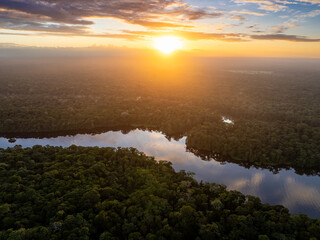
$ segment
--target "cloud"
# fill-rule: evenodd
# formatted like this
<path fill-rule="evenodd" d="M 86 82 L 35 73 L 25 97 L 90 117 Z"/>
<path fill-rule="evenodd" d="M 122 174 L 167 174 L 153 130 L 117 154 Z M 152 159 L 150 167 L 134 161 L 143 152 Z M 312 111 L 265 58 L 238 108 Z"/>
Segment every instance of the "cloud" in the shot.
<path fill-rule="evenodd" d="M 259 5 L 259 9 L 263 10 L 277 12 L 286 9 L 287 7 L 282 4 L 284 3 L 280 2 L 280 3 L 278 2 L 266 0 L 235 0 L 234 2 L 243 5 L 241 4 L 246 4 L 250 3 L 251 4 L 255 4 Z"/>
<path fill-rule="evenodd" d="M 297 28 L 301 26 L 288 22 L 287 25 L 289 28 Z"/>
<path fill-rule="evenodd" d="M 297 0 L 295 1 L 308 3 L 315 4 L 320 4 L 320 0 Z"/>
<path fill-rule="evenodd" d="M 241 42 L 253 40 L 279 40 L 295 42 L 319 42 L 320 39 L 314 39 L 308 38 L 304 36 L 292 35 L 280 34 L 276 34 L 254 35 L 238 33 L 209 33 L 205 32 L 187 31 L 130 31 L 122 31 L 127 34 L 148 37 L 154 37 L 166 35 L 173 35 L 188 40 L 195 40 L 193 41 L 202 40 L 215 40 L 231 42 Z"/>
<path fill-rule="evenodd" d="M 0 43 L 0 48 L 19 48 L 26 47 L 28 46 L 12 43 L 2 43 L 4 42 Z"/>
<path fill-rule="evenodd" d="M 295 42 L 320 42 L 320 39 L 314 39 L 308 38 L 304 36 L 291 35 L 281 34 L 268 34 L 264 35 L 253 35 L 249 36 L 253 39 L 260 40 L 281 40 Z"/>
<path fill-rule="evenodd" d="M 123 31 L 126 33 L 131 34 L 135 34 L 141 36 L 150 37 L 154 37 L 166 35 L 173 35 L 188 40 L 195 40 L 193 41 L 202 40 L 216 40 L 232 42 L 241 42 L 246 41 L 248 40 L 243 37 L 247 36 L 245 34 L 229 33 L 209 33 L 205 32 L 187 31 L 160 31 L 154 32 L 156 31 L 151 32 L 147 31 Z"/>
<path fill-rule="evenodd" d="M 248 28 L 246 29 L 256 29 L 261 25 L 259 24 L 254 24 L 246 27 Z"/>
<path fill-rule="evenodd" d="M 4 35 L 21 36 L 59 36 L 78 37 L 84 37 L 103 38 L 111 38 L 120 39 L 133 40 L 131 41 L 137 40 L 144 39 L 145 36 L 141 36 L 132 34 L 119 33 L 121 34 L 107 33 L 98 34 L 90 33 L 83 33 L 63 32 L 43 32 L 31 33 L 23 32 L 25 33 L 15 32 L 0 32 L 0 35 Z"/>
<path fill-rule="evenodd" d="M 131 40 L 140 40 L 166 35 L 171 35 L 179 37 L 188 40 L 196 41 L 203 40 L 213 40 L 229 42 L 244 42 L 252 40 L 278 40 L 294 42 L 320 42 L 320 39 L 307 38 L 306 36 L 291 35 L 281 34 L 268 34 L 254 35 L 238 33 L 210 33 L 206 32 L 186 31 L 137 31 L 123 30 L 122 33 L 117 34 L 111 33 L 96 34 L 90 33 L 66 33 L 62 32 L 48 33 L 45 32 L 41 33 L 24 33 L 0 32 L 0 35 L 12 35 L 35 36 L 60 35 L 63 36 L 73 36 L 103 38 L 113 38 Z M 261 33 L 263 31 L 252 31 L 257 33 Z"/>
<path fill-rule="evenodd" d="M 291 4 L 295 5 L 298 4 L 298 3 L 294 1 L 280 0 L 276 0 L 277 3 L 286 4 Z"/>
<path fill-rule="evenodd" d="M 204 18 L 215 18 L 223 15 L 219 12 L 215 12 L 211 9 L 196 8 L 187 4 L 182 0 L 97 0 L 93 1 L 79 0 L 66 1 L 58 0 L 28 0 L 24 1 L 16 0 L 0 0 L 1 28 L 18 30 L 23 29 L 27 30 L 55 32 L 66 31 L 84 31 L 89 30 L 85 27 L 95 23 L 88 18 L 93 17 L 106 17 L 119 19 L 131 24 L 135 24 L 147 27 L 165 28 L 190 27 L 184 23 Z M 164 21 L 165 17 L 170 21 Z M 72 27 L 77 30 L 71 30 Z"/>
<path fill-rule="evenodd" d="M 189 25 L 174 23 L 167 22 L 153 21 L 138 20 L 134 20 L 130 22 L 132 23 L 146 27 L 153 28 L 191 28 L 194 26 Z"/>
<path fill-rule="evenodd" d="M 190 20 L 196 20 L 206 18 L 215 18 L 220 17 L 224 14 L 220 12 L 211 12 L 207 10 L 203 9 L 193 8 L 188 8 L 184 10 L 184 15 Z"/>
<path fill-rule="evenodd" d="M 23 13 L 31 14 L 37 16 L 50 18 L 49 19 L 54 22 L 61 22 L 73 24 L 92 24 L 93 22 L 81 19 L 81 17 L 73 14 L 69 9 L 69 11 L 64 8 L 60 5 L 58 0 L 57 5 L 53 3 L 48 1 L 20 1 L 4 0 L 0 0 L 0 7 L 8 10 L 12 10 Z"/>
<path fill-rule="evenodd" d="M 242 10 L 240 11 L 232 11 L 231 13 L 245 14 L 250 15 L 260 16 L 264 16 L 266 14 L 264 13 L 255 12 L 246 10 Z"/>
<path fill-rule="evenodd" d="M 86 33 L 88 29 L 88 27 L 82 26 L 72 26 L 64 24 L 50 23 L 48 23 L 33 21 L 33 19 L 29 18 L 22 19 L 13 15 L 10 15 L 0 11 L 0 28 L 5 29 L 16 30 L 33 31 L 44 32 L 48 32 L 63 33 L 61 32 L 70 33 Z"/>
<path fill-rule="evenodd" d="M 320 15 L 320 9 L 316 9 L 318 10 L 313 10 L 307 13 L 301 15 L 300 17 L 305 18 L 310 18 L 315 17 L 319 15 Z"/>
<path fill-rule="evenodd" d="M 271 28 L 273 33 L 278 33 L 276 34 L 282 33 L 292 28 L 298 28 L 299 26 L 295 24 L 288 22 L 286 23 L 285 23 L 281 25 L 271 26 Z"/>
<path fill-rule="evenodd" d="M 286 24 L 291 28 L 299 27 L 296 23 L 302 24 L 300 23 L 306 22 L 307 19 L 310 18 L 316 17 L 320 15 L 320 9 L 316 9 L 308 12 L 300 13 L 292 17 L 288 20 L 287 20 Z"/>
<path fill-rule="evenodd" d="M 273 32 L 278 33 L 282 33 L 289 29 L 289 27 L 284 25 L 276 25 L 278 26 L 273 26 L 271 27 Z"/>
<path fill-rule="evenodd" d="M 243 16 L 237 15 L 231 15 L 230 19 L 232 20 L 236 20 L 242 22 L 247 20 L 247 18 Z"/>

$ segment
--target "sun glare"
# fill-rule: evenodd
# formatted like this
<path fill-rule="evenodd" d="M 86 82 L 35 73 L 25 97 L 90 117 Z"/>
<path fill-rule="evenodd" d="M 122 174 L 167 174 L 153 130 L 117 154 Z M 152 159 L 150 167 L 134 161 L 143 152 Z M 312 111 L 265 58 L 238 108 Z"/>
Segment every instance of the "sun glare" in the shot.
<path fill-rule="evenodd" d="M 165 54 L 169 54 L 176 50 L 181 49 L 183 45 L 183 44 L 180 38 L 172 36 L 166 36 L 164 37 L 156 38 L 154 41 L 154 47 L 158 50 Z"/>

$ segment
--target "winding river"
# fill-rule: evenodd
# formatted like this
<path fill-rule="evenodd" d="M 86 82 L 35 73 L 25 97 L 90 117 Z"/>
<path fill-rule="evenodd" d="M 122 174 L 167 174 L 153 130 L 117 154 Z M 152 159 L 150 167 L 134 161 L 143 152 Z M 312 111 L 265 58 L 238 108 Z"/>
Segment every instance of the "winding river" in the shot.
<path fill-rule="evenodd" d="M 156 160 L 167 160 L 172 162 L 173 166 L 176 171 L 183 170 L 194 172 L 196 179 L 210 182 L 214 182 L 224 184 L 231 190 L 238 190 L 245 194 L 248 194 L 260 197 L 262 202 L 272 204 L 279 204 L 283 205 L 289 209 L 291 213 L 303 213 L 308 215 L 313 218 L 320 218 L 320 176 L 297 175 L 293 170 L 282 170 L 275 174 L 268 170 L 264 169 L 257 169 L 252 167 L 248 169 L 232 163 L 221 163 L 215 160 L 205 161 L 191 153 L 186 151 L 186 137 L 176 140 L 168 140 L 164 134 L 154 131 L 146 131 L 137 129 L 125 134 L 120 131 L 111 131 L 99 134 L 79 134 L 72 136 L 63 136 L 52 138 L 17 138 L 15 143 L 10 143 L 7 138 L 0 138 L 0 148 L 12 147 L 19 144 L 23 147 L 31 147 L 35 145 L 47 145 L 67 147 L 71 145 L 109 147 L 133 147 L 149 155 L 155 156 Z"/>

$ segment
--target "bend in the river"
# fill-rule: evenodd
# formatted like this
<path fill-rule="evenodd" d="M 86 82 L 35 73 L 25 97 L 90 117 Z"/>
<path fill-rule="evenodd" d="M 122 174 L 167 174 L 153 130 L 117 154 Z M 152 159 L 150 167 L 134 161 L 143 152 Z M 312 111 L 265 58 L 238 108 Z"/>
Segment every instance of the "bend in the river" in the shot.
<path fill-rule="evenodd" d="M 48 135 L 25 135 L 23 136 L 15 135 L 15 142 L 10 143 L 5 137 L 0 138 L 0 147 L 3 148 L 19 145 L 23 147 L 31 147 L 35 145 L 47 145 L 67 147 L 71 145 L 109 147 L 133 147 L 149 155 L 154 156 L 158 160 L 164 160 L 171 161 L 176 171 L 183 170 L 194 172 L 197 180 L 201 181 L 215 182 L 220 184 L 224 184 L 230 189 L 238 190 L 246 194 L 254 195 L 260 197 L 262 201 L 272 204 L 280 204 L 290 209 L 291 213 L 304 213 L 314 218 L 320 218 L 320 176 L 299 175 L 294 170 L 290 169 L 274 170 L 262 169 L 223 159 L 218 156 L 208 156 L 193 149 L 187 150 L 186 143 L 186 137 L 180 137 L 172 138 L 156 131 L 137 129 L 133 130 L 129 128 L 124 130 L 110 131 L 102 133 L 88 134 L 79 134 L 73 135 L 44 137 Z M 201 159 L 210 160 L 205 162 Z M 6 137 L 14 137 L 8 135 Z"/>

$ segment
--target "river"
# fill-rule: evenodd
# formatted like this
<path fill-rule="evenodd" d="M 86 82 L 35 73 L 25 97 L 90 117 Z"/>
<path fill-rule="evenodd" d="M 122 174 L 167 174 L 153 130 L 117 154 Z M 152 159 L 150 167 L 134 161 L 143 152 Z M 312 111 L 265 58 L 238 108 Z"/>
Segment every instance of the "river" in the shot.
<path fill-rule="evenodd" d="M 113 147 L 133 147 L 149 155 L 154 156 L 158 160 L 166 160 L 172 162 L 173 166 L 176 171 L 183 170 L 190 171 L 195 173 L 195 177 L 198 181 L 202 180 L 226 185 L 228 189 L 241 191 L 242 193 L 257 196 L 261 198 L 262 202 L 272 204 L 279 204 L 283 205 L 289 209 L 291 213 L 304 213 L 313 218 L 320 218 L 320 176 L 314 176 L 300 175 L 296 174 L 294 170 L 282 170 L 277 173 L 274 173 L 266 169 L 257 169 L 253 167 L 248 169 L 233 163 L 221 163 L 215 160 L 205 161 L 190 152 L 186 152 L 186 136 L 178 140 L 167 139 L 165 135 L 159 132 L 153 131 L 140 130 L 136 129 L 126 133 L 119 131 L 111 131 L 99 134 L 79 134 L 72 136 L 63 136 L 51 138 L 17 138 L 15 143 L 9 143 L 7 138 L 0 138 L 0 148 L 12 147 L 19 144 L 23 147 L 31 147 L 35 145 L 47 145 L 67 147 L 71 145 L 86 146 Z"/>

